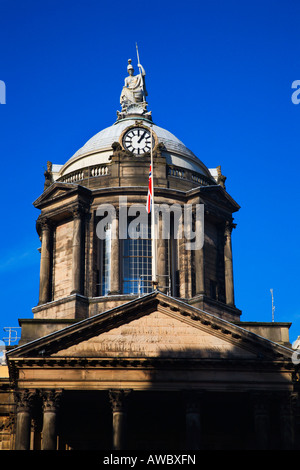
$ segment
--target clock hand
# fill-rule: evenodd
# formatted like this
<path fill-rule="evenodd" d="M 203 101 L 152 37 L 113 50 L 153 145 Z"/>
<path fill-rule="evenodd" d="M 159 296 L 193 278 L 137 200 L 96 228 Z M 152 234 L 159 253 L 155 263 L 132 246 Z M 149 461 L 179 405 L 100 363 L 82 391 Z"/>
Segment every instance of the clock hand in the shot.
<path fill-rule="evenodd" d="M 144 131 L 144 132 L 138 141 L 138 143 L 140 143 L 145 135 L 146 133 L 146 131 Z"/>

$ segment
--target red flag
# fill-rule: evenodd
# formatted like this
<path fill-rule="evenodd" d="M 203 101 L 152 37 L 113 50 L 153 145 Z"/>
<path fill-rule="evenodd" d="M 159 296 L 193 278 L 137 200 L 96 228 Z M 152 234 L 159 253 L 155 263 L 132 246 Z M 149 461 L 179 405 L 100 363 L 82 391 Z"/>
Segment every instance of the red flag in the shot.
<path fill-rule="evenodd" d="M 151 163 L 150 165 L 149 176 L 148 192 L 147 199 L 146 208 L 148 215 L 151 211 L 152 205 L 152 193 L 153 195 L 152 186 L 152 174 Z"/>

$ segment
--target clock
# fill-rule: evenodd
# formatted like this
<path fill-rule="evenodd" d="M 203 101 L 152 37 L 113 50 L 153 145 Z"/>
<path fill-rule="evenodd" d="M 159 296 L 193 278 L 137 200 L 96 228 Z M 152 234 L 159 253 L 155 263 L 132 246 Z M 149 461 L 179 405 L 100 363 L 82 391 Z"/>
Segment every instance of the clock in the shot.
<path fill-rule="evenodd" d="M 123 144 L 124 148 L 136 155 L 143 155 L 151 150 L 151 135 L 150 131 L 146 128 L 142 127 L 134 127 L 136 128 L 131 128 L 124 134 L 123 139 Z M 152 149 L 154 146 L 154 137 L 152 137 Z"/>

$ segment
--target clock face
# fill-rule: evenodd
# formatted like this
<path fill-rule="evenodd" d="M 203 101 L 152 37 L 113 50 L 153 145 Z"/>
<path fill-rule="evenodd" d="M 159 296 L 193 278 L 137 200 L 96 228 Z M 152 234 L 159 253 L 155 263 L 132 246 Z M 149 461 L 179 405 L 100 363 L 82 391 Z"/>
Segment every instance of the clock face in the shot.
<path fill-rule="evenodd" d="M 132 128 L 127 131 L 124 135 L 123 140 L 123 146 L 128 150 L 136 155 L 142 155 L 147 152 L 151 151 L 151 135 L 150 130 L 140 127 L 135 127 L 137 128 Z M 152 146 L 154 146 L 154 138 L 152 138 Z"/>

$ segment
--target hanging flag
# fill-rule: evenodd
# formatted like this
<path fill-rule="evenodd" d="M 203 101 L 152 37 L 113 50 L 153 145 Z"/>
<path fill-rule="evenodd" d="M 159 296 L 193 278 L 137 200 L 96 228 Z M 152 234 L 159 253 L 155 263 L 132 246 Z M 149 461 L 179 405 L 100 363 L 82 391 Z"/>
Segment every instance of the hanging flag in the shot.
<path fill-rule="evenodd" d="M 152 183 L 152 172 L 151 163 L 150 166 L 149 175 L 148 192 L 147 199 L 146 208 L 148 215 L 151 211 L 152 205 L 152 196 L 153 192 Z"/>

